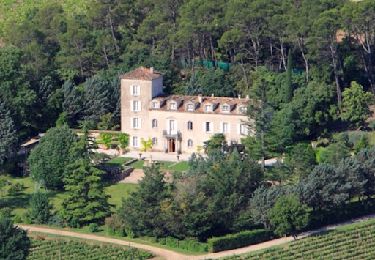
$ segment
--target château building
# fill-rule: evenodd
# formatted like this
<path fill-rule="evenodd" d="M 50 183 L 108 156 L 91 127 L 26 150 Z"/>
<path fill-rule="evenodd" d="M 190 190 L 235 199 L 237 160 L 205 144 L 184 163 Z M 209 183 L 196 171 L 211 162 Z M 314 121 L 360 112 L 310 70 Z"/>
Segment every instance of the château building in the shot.
<path fill-rule="evenodd" d="M 246 112 L 250 101 L 248 97 L 244 98 L 216 97 L 174 95 L 165 95 L 163 92 L 163 75 L 152 68 L 141 67 L 121 76 L 121 131 L 130 135 L 130 142 L 129 146 L 131 150 L 136 150 L 141 149 L 141 139 L 146 140 L 151 139 L 153 144 L 152 150 L 170 153 L 192 153 L 197 151 L 213 134 L 220 133 L 224 134 L 228 143 L 240 143 L 242 138 L 248 136 L 248 127 L 247 123 L 248 119 Z"/>

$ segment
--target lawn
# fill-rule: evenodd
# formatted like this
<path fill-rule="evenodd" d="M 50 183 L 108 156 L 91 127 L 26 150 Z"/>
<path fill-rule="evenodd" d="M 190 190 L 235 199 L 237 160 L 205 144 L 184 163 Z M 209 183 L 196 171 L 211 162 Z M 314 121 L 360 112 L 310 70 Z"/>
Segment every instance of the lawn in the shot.
<path fill-rule="evenodd" d="M 123 183 L 117 183 L 117 184 L 106 187 L 105 190 L 106 194 L 110 195 L 112 197 L 108 200 L 113 206 L 114 204 L 114 208 L 118 208 L 121 204 L 123 198 L 127 198 L 130 194 L 136 190 L 138 186 L 137 184 Z"/>
<path fill-rule="evenodd" d="M 188 162 L 186 161 L 177 162 L 163 161 L 158 161 L 161 170 L 165 172 L 165 171 L 178 172 L 187 171 L 189 168 Z M 142 169 L 144 166 L 144 162 L 143 160 L 139 160 L 129 165 L 132 167 L 136 169 Z"/>
<path fill-rule="evenodd" d="M 117 157 L 112 159 L 105 163 L 109 165 L 114 165 L 121 166 L 125 163 L 133 159 L 134 158 L 124 157 Z"/>
<path fill-rule="evenodd" d="M 18 194 L 13 196 L 5 195 L 9 187 L 1 194 L 0 207 L 9 207 L 14 215 L 20 218 L 24 215 L 27 209 L 30 196 L 35 191 L 37 187 L 30 177 L 20 178 L 16 178 L 9 176 L 4 177 L 8 181 L 13 184 L 18 183 L 22 184 L 24 188 L 23 191 Z M 125 198 L 129 196 L 131 192 L 135 191 L 137 187 L 137 184 L 132 184 L 119 183 L 112 185 L 105 187 L 105 193 L 110 196 L 109 201 L 114 207 L 112 208 L 118 208 L 121 204 L 122 198 Z M 51 203 L 56 211 L 61 209 L 63 200 L 66 196 L 64 192 L 56 192 L 53 191 L 49 192 Z"/>

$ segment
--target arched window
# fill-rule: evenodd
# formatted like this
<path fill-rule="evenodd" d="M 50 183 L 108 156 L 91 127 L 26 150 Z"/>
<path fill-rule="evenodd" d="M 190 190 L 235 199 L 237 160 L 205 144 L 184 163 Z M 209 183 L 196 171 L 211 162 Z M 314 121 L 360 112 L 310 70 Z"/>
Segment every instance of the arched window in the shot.
<path fill-rule="evenodd" d="M 188 121 L 187 126 L 188 130 L 193 130 L 193 122 L 192 121 Z"/>
<path fill-rule="evenodd" d="M 189 148 L 193 147 L 193 140 L 189 139 L 188 140 L 187 144 Z"/>
<path fill-rule="evenodd" d="M 152 119 L 152 128 L 156 128 L 157 126 L 157 119 Z"/>

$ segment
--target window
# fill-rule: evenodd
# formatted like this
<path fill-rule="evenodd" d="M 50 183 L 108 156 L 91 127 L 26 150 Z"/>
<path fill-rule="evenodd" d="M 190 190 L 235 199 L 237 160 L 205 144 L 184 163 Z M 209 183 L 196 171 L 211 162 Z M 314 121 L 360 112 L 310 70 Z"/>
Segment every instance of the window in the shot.
<path fill-rule="evenodd" d="M 243 135 L 248 135 L 248 129 L 247 125 L 244 124 L 240 124 L 240 134 Z"/>
<path fill-rule="evenodd" d="M 176 110 L 177 108 L 177 103 L 175 102 L 171 102 L 170 105 L 170 109 L 172 110 Z"/>
<path fill-rule="evenodd" d="M 156 109 L 160 108 L 159 103 L 160 102 L 152 102 L 152 108 L 154 109 Z"/>
<path fill-rule="evenodd" d="M 205 112 L 212 112 L 212 105 L 205 105 Z"/>
<path fill-rule="evenodd" d="M 139 129 L 140 127 L 140 119 L 136 117 L 135 117 L 133 118 L 132 119 L 132 128 Z"/>
<path fill-rule="evenodd" d="M 131 94 L 134 96 L 139 96 L 140 94 L 140 86 L 136 85 L 132 85 L 131 88 Z"/>
<path fill-rule="evenodd" d="M 189 148 L 193 147 L 193 140 L 189 139 L 187 143 L 187 144 Z"/>
<path fill-rule="evenodd" d="M 225 112 L 229 112 L 230 108 L 229 105 L 222 105 L 222 111 Z"/>
<path fill-rule="evenodd" d="M 153 145 L 157 145 L 157 138 L 155 137 L 153 138 L 152 139 L 152 143 Z"/>
<path fill-rule="evenodd" d="M 222 133 L 225 133 L 223 134 L 228 133 L 229 133 L 229 124 L 225 122 L 223 122 L 222 125 Z"/>
<path fill-rule="evenodd" d="M 243 106 L 242 105 L 239 109 L 241 114 L 242 112 L 243 114 L 247 113 L 247 107 Z"/>
<path fill-rule="evenodd" d="M 141 111 L 140 101 L 134 100 L 132 103 L 132 111 L 139 112 L 137 111 Z"/>
<path fill-rule="evenodd" d="M 158 125 L 157 120 L 157 119 L 152 119 L 152 128 L 157 128 L 157 123 Z"/>
<path fill-rule="evenodd" d="M 188 130 L 193 130 L 193 122 L 189 121 L 188 120 L 187 126 Z"/>
<path fill-rule="evenodd" d="M 138 141 L 138 137 L 137 136 L 133 136 L 132 141 L 132 146 L 134 147 L 138 147 L 139 145 Z"/>
<path fill-rule="evenodd" d="M 211 133 L 212 131 L 212 127 L 213 129 L 212 124 L 211 122 L 206 122 L 205 125 L 205 130 L 207 133 Z"/>
<path fill-rule="evenodd" d="M 194 111 L 194 105 L 192 104 L 188 104 L 187 107 L 187 111 Z"/>

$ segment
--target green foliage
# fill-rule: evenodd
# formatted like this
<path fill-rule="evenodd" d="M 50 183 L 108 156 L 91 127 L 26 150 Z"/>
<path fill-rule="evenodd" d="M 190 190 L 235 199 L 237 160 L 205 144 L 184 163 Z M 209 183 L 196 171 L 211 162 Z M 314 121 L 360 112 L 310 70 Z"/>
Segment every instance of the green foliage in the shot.
<path fill-rule="evenodd" d="M 215 134 L 210 137 L 210 138 L 206 143 L 205 149 L 207 154 L 208 153 L 220 151 L 224 144 L 225 146 L 226 142 L 226 139 L 224 134 Z"/>
<path fill-rule="evenodd" d="M 67 166 L 67 173 L 64 179 L 64 187 L 66 191 L 66 196 L 61 204 L 63 209 L 62 213 L 69 226 L 76 227 L 91 223 L 104 223 L 104 218 L 110 214 L 110 206 L 108 203 L 108 198 L 109 196 L 104 193 L 104 189 L 101 178 L 102 172 L 91 165 L 87 159 L 79 159 Z"/>
<path fill-rule="evenodd" d="M 118 142 L 119 144 L 119 148 L 123 149 L 123 150 L 127 149 L 127 148 L 129 145 L 129 134 L 125 133 L 120 133 L 117 137 Z"/>
<path fill-rule="evenodd" d="M 18 138 L 15 127 L 14 122 L 11 116 L 10 112 L 5 106 L 4 99 L 0 97 L 0 166 L 2 165 L 15 154 L 16 146 L 18 142 Z"/>
<path fill-rule="evenodd" d="M 52 206 L 49 201 L 48 194 L 40 192 L 35 192 L 37 193 L 32 194 L 29 201 L 29 208 L 27 213 L 28 217 L 33 224 L 47 224 L 51 218 L 51 214 Z"/>
<path fill-rule="evenodd" d="M 208 245 L 205 243 L 200 242 L 195 239 L 191 238 L 187 238 L 183 240 L 181 240 L 171 237 L 165 237 L 167 238 L 162 238 L 158 239 L 158 243 L 165 245 L 172 248 L 176 248 L 186 250 L 190 252 L 194 252 L 203 253 L 208 251 Z"/>
<path fill-rule="evenodd" d="M 14 226 L 9 214 L 3 211 L 0 214 L 0 258 L 7 260 L 21 260 L 26 259 L 29 253 L 30 241 L 26 234 L 26 231 Z"/>
<path fill-rule="evenodd" d="M 352 82 L 350 87 L 345 89 L 343 93 L 343 97 L 342 112 L 341 116 L 343 120 L 350 122 L 350 123 L 358 126 L 363 124 L 364 122 L 372 113 L 368 106 L 374 102 L 374 97 L 372 93 L 366 92 L 362 89 L 364 88 L 356 82 Z"/>
<path fill-rule="evenodd" d="M 167 184 L 164 180 L 164 176 L 156 166 L 151 167 L 153 168 L 144 168 L 145 176 L 139 183 L 139 188 L 129 197 L 123 201 L 122 206 L 119 210 L 118 213 L 125 225 L 126 230 L 128 230 L 132 233 L 138 236 L 143 235 L 161 236 L 165 234 L 166 223 L 163 220 L 163 211 L 161 207 L 167 200 L 170 195 L 167 188 Z"/>
<path fill-rule="evenodd" d="M 31 178 L 49 189 L 63 189 L 63 178 L 64 178 L 67 165 L 71 163 L 70 149 L 76 141 L 76 136 L 73 131 L 69 129 L 67 125 L 61 127 L 51 128 L 41 139 L 40 143 L 36 148 L 32 150 L 28 160 L 30 168 Z"/>
<path fill-rule="evenodd" d="M 143 260 L 144 259 L 148 259 L 153 256 L 149 252 L 129 247 L 121 247 L 108 244 L 104 244 L 72 240 L 61 238 L 43 238 L 36 238 L 31 240 L 31 251 L 28 259 L 33 260 L 43 260 L 59 258 L 64 259 L 75 259 L 79 260 L 92 259 L 124 259 L 128 260 L 137 259 Z"/>
<path fill-rule="evenodd" d="M 271 224 L 274 228 L 274 232 L 280 236 L 288 234 L 296 235 L 296 233 L 308 225 L 309 219 L 309 211 L 306 205 L 301 204 L 298 198 L 294 196 L 283 196 L 277 199 L 276 203 L 270 211 L 270 220 Z"/>
<path fill-rule="evenodd" d="M 100 137 L 100 142 L 103 143 L 106 149 L 109 149 L 112 143 L 113 135 L 109 133 L 101 133 L 99 139 Z"/>
<path fill-rule="evenodd" d="M 284 161 L 286 165 L 293 173 L 294 174 L 300 178 L 305 176 L 309 174 L 313 169 L 316 164 L 315 153 L 311 145 L 311 144 L 300 143 L 295 145 L 288 151 Z"/>
<path fill-rule="evenodd" d="M 240 256 L 231 256 L 224 259 L 229 260 L 235 260 L 276 259 L 318 259 L 323 257 L 326 259 L 338 258 L 336 259 L 363 259 L 367 258 L 372 259 L 375 255 L 373 248 L 374 240 L 373 234 L 375 227 L 373 220 L 369 220 L 362 223 L 351 224 L 335 230 L 311 236 L 278 246 Z"/>
<path fill-rule="evenodd" d="M 24 188 L 24 187 L 20 182 L 19 184 L 18 182 L 13 184 L 9 187 L 8 192 L 8 194 L 11 196 L 16 196 L 23 192 Z"/>
<path fill-rule="evenodd" d="M 88 227 L 90 232 L 95 233 L 93 232 L 97 232 L 101 229 L 99 229 L 99 225 L 96 223 L 90 223 Z"/>
<path fill-rule="evenodd" d="M 217 252 L 239 248 L 251 245 L 256 244 L 272 239 L 272 232 L 267 230 L 257 229 L 258 230 L 244 231 L 233 234 L 229 234 L 225 236 L 221 237 L 215 237 L 211 238 L 207 241 L 210 252 Z"/>
<path fill-rule="evenodd" d="M 142 152 L 146 152 L 151 150 L 153 145 L 152 140 L 153 139 L 149 138 L 146 140 L 142 138 L 141 141 L 141 147 L 142 145 L 141 150 Z"/>

